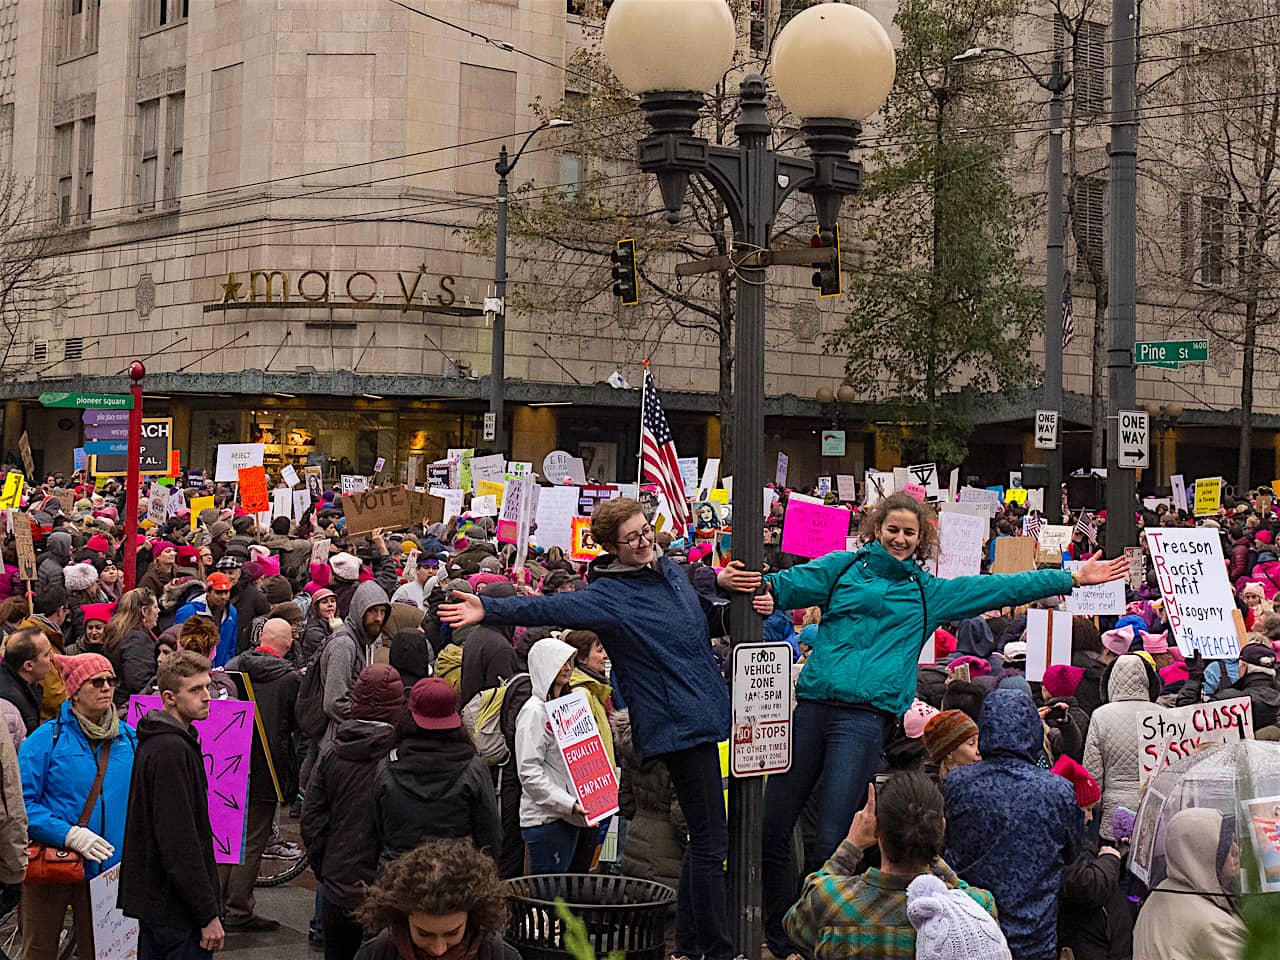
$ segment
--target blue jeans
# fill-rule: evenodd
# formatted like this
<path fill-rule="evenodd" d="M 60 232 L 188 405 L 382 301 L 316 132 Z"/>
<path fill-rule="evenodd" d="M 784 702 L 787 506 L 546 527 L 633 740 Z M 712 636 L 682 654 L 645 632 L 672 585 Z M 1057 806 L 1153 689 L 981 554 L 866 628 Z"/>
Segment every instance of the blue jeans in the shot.
<path fill-rule="evenodd" d="M 138 960 L 210 960 L 212 953 L 200 946 L 201 934 L 199 928 L 182 928 L 153 924 L 141 920 L 139 924 Z"/>
<path fill-rule="evenodd" d="M 867 786 L 878 770 L 885 732 L 885 716 L 872 710 L 800 700 L 793 714 L 793 759 L 791 769 L 785 774 L 770 776 L 765 788 L 763 831 L 763 863 L 765 931 L 770 951 L 780 958 L 797 951 L 783 928 L 783 918 L 800 893 L 793 869 L 792 839 L 795 824 L 819 780 L 824 780 L 814 849 L 806 852 L 806 864 L 822 865 L 834 852 L 847 833 L 855 813 L 866 802 Z"/>
<path fill-rule="evenodd" d="M 728 833 L 718 747 L 714 742 L 659 756 L 667 768 L 689 830 L 690 841 L 682 861 L 677 899 L 675 953 L 694 958 L 702 957 L 706 960 L 727 960 L 735 955 L 730 931 L 727 886 L 723 865 L 728 849 Z"/>
<path fill-rule="evenodd" d="M 532 827 L 521 827 L 521 833 L 528 848 L 530 875 L 578 873 L 588 872 L 598 833 L 598 827 L 584 828 L 559 820 Z"/>

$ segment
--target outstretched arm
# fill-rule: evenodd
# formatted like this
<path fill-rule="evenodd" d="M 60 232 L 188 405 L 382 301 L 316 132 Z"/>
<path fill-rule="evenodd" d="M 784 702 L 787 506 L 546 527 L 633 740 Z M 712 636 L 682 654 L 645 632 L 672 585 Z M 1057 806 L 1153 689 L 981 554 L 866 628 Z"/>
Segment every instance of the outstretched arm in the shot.
<path fill-rule="evenodd" d="M 471 594 L 455 594 L 456 603 L 440 604 L 439 619 L 456 627 L 483 622 L 529 626 L 548 625 L 591 630 L 607 629 L 617 623 L 617 618 L 603 601 L 598 592 L 589 589 L 546 596 L 494 598 L 484 598 Z"/>
<path fill-rule="evenodd" d="M 1012 574 L 981 575 L 944 580 L 935 578 L 931 581 L 928 601 L 930 621 L 937 623 L 977 616 L 989 610 L 1028 603 L 1047 597 L 1071 593 L 1075 582 L 1071 573 L 1063 570 L 1041 570 Z M 1100 584 L 1124 578 L 1128 572 L 1128 561 L 1123 556 L 1104 562 L 1099 553 L 1088 559 L 1076 574 L 1082 585 Z"/>

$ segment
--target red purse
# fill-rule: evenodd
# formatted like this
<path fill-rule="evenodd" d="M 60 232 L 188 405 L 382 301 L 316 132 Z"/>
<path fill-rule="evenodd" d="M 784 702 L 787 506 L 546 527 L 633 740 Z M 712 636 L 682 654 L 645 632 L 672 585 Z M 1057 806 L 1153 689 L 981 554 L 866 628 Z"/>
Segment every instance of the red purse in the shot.
<path fill-rule="evenodd" d="M 25 879 L 25 884 L 32 885 L 77 883 L 85 880 L 84 862 L 80 854 L 60 846 L 38 842 L 28 844 L 28 862 Z M 96 777 L 77 823 L 81 827 L 86 827 L 93 808 L 100 794 L 105 775 L 111 744 L 108 739 L 99 751 Z"/>

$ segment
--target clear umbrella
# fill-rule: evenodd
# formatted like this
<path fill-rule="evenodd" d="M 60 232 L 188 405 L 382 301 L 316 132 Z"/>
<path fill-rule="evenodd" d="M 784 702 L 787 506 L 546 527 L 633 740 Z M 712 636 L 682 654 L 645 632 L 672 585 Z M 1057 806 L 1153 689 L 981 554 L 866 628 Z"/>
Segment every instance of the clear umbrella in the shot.
<path fill-rule="evenodd" d="M 1166 877 L 1164 834 L 1173 815 L 1186 808 L 1213 808 L 1237 824 L 1242 857 L 1241 892 L 1280 891 L 1280 742 L 1246 740 L 1211 747 L 1168 765 L 1151 780 L 1140 805 L 1131 844 L 1130 870 L 1152 889 Z"/>

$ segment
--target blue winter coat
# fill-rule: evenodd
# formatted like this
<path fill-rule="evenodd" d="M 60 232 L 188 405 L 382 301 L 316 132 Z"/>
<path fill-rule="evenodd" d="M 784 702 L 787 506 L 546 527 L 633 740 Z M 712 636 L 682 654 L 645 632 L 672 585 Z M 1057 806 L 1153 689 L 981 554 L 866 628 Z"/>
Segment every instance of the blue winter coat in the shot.
<path fill-rule="evenodd" d="M 979 722 L 979 750 L 984 760 L 952 771 L 942 783 L 946 818 L 946 860 L 967 883 L 990 890 L 997 900 L 1000 924 L 1015 960 L 1057 960 L 1057 899 L 1064 867 L 1078 857 L 1083 839 L 1083 816 L 1070 782 L 1035 765 L 1045 731 L 1034 703 L 1023 691 L 1000 689 L 987 696 Z"/>
<path fill-rule="evenodd" d="M 41 725 L 23 741 L 18 755 L 30 840 L 61 846 L 70 828 L 76 825 L 95 778 L 97 770 L 97 755 L 72 712 L 70 701 L 64 701 L 57 716 Z M 119 862 L 123 848 L 128 798 L 137 740 L 133 727 L 121 721 L 118 735 L 112 744 L 101 793 L 89 817 L 87 828 L 102 837 L 115 848 L 113 855 L 101 864 L 85 861 L 86 878 L 91 878 Z"/>
<path fill-rule="evenodd" d="M 698 595 L 682 568 L 667 558 L 660 558 L 656 569 L 613 571 L 612 557 L 605 555 L 592 562 L 587 589 L 538 597 L 482 598 L 488 622 L 531 626 L 548 625 L 596 631 L 606 650 L 630 712 L 634 749 L 646 758 L 728 739 L 730 730 L 730 705 L 727 689 L 710 645 L 710 636 L 727 634 L 727 601 Z"/>
<path fill-rule="evenodd" d="M 213 668 L 222 667 L 236 654 L 238 638 L 238 613 L 233 603 L 229 603 L 226 615 L 219 626 L 219 642 L 211 660 Z M 207 594 L 201 594 L 176 610 L 174 624 L 181 624 L 195 614 L 211 618 L 207 604 Z"/>
<path fill-rule="evenodd" d="M 925 641 L 938 626 L 1005 606 L 1010 606 L 1072 591 L 1072 575 L 1062 569 L 941 579 L 922 569 L 914 560 L 898 561 L 877 541 L 853 553 L 839 551 L 765 578 L 780 609 L 792 609 L 817 605 L 823 610 L 815 644 L 797 683 L 797 699 L 871 706 L 897 717 L 905 713 L 915 695 L 917 662 Z"/>

